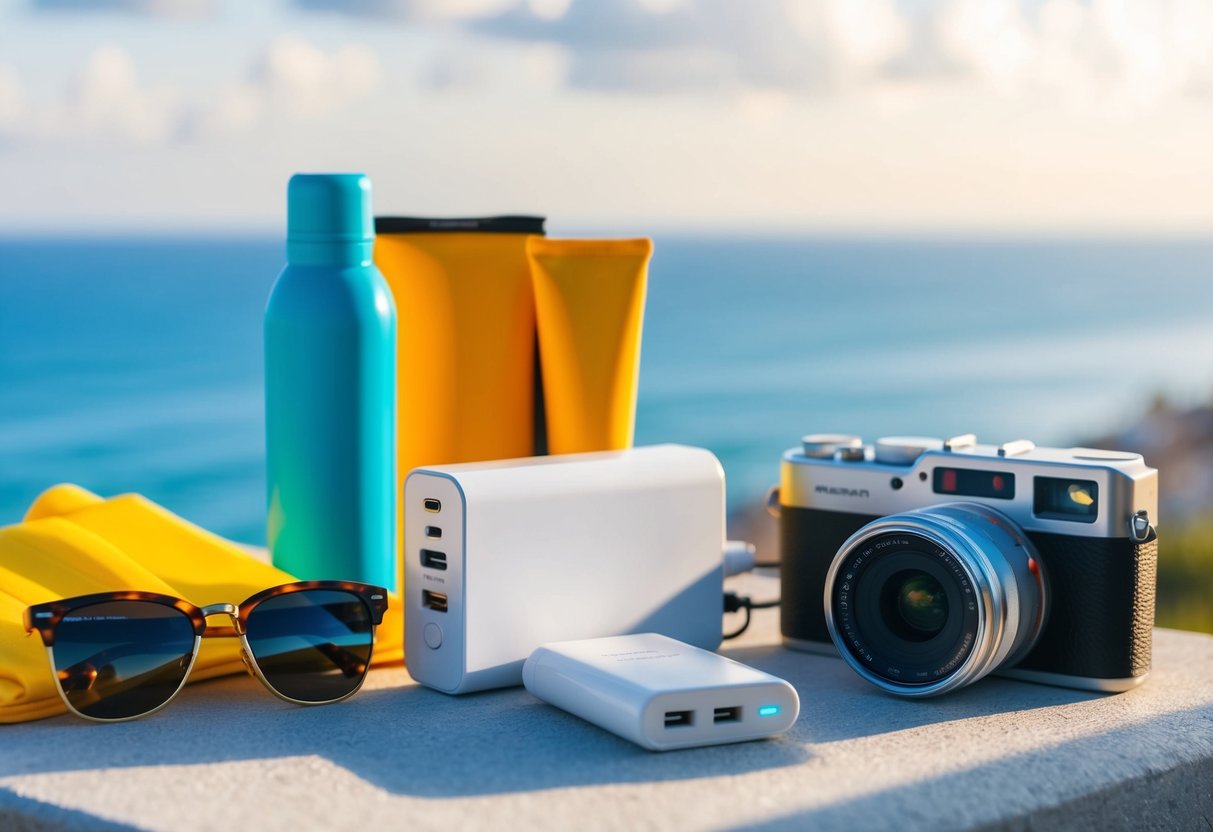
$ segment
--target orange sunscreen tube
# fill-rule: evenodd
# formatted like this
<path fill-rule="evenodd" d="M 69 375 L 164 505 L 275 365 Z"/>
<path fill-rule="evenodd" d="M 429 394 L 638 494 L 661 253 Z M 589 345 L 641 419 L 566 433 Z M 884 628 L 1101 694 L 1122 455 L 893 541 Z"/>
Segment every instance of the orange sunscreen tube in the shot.
<path fill-rule="evenodd" d="M 563 240 L 532 237 L 526 242 L 534 290 L 544 393 L 549 453 L 558 454 L 627 448 L 633 445 L 643 315 L 652 242 L 648 239 L 612 240 Z"/>
<path fill-rule="evenodd" d="M 543 233 L 543 217 L 512 216 L 472 219 L 432 219 L 377 216 L 374 261 L 390 287 L 397 309 L 397 471 L 401 482 L 417 466 L 532 456 L 535 451 L 536 341 L 534 303 L 525 246 L 528 235 Z M 398 505 L 397 553 L 402 542 L 403 506 Z"/>
<path fill-rule="evenodd" d="M 542 217 L 505 217 L 459 220 L 377 217 L 374 259 L 390 286 L 398 309 L 397 364 L 398 390 L 398 472 L 402 479 L 416 466 L 530 456 L 534 451 L 535 322 L 533 297 L 525 251 L 527 235 L 543 233 Z"/>

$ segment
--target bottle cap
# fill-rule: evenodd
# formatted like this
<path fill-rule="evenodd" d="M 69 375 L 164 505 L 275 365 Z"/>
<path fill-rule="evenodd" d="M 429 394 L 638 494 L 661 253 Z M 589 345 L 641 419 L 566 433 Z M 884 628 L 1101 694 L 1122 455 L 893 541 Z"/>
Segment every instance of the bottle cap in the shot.
<path fill-rule="evenodd" d="M 329 174 L 294 174 L 288 184 L 287 251 L 289 261 L 312 263 L 347 261 L 353 256 L 368 260 L 374 237 L 370 179 L 363 173 L 333 173 Z"/>

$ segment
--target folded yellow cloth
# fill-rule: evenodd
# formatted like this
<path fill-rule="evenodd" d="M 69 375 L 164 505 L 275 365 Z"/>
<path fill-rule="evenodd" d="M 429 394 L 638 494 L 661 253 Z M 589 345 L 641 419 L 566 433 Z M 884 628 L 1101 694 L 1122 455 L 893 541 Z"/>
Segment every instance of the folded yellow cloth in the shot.
<path fill-rule="evenodd" d="M 106 500 L 74 485 L 58 485 L 38 496 L 21 524 L 0 528 L 0 724 L 50 717 L 66 710 L 57 692 L 55 679 L 40 637 L 25 632 L 22 615 L 29 605 L 85 594 L 119 590 L 142 590 L 176 596 L 199 606 L 221 603 L 237 604 L 264 588 L 295 581 L 294 577 L 254 557 L 242 547 L 195 526 L 139 495 L 124 495 Z M 204 638 L 190 681 L 244 671 L 238 638 Z M 403 612 L 398 596 L 392 596 L 381 626 L 377 630 L 373 664 L 399 662 L 403 656 Z"/>

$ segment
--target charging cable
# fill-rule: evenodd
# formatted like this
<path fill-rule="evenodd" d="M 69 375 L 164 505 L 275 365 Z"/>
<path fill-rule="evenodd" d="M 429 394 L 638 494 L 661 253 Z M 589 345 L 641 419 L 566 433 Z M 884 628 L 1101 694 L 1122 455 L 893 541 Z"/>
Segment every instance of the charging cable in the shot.
<path fill-rule="evenodd" d="M 723 566 L 724 578 L 749 572 L 757 568 L 778 568 L 778 561 L 758 561 L 755 545 L 745 541 L 726 541 L 723 557 Z M 745 612 L 743 624 L 736 630 L 722 636 L 726 640 L 738 637 L 748 629 L 751 621 L 751 610 L 771 608 L 779 605 L 781 601 L 755 602 L 750 597 L 740 595 L 735 592 L 725 592 L 723 599 L 723 613 Z"/>
<path fill-rule="evenodd" d="M 724 577 L 730 577 L 752 571 L 757 565 L 756 546 L 746 541 L 730 540 L 725 543 L 723 558 Z"/>
<path fill-rule="evenodd" d="M 745 541 L 732 540 L 726 541 L 723 558 L 724 577 L 729 577 L 749 572 L 755 569 L 777 569 L 781 566 L 779 560 L 758 560 L 754 544 Z"/>
<path fill-rule="evenodd" d="M 754 602 L 749 596 L 741 596 L 734 592 L 725 592 L 724 597 L 724 613 L 743 611 L 745 615 L 742 625 L 736 630 L 721 637 L 725 640 L 733 639 L 743 634 L 748 628 L 751 622 L 751 610 L 756 609 L 763 609 L 777 607 L 780 603 L 779 599 L 766 602 Z"/>

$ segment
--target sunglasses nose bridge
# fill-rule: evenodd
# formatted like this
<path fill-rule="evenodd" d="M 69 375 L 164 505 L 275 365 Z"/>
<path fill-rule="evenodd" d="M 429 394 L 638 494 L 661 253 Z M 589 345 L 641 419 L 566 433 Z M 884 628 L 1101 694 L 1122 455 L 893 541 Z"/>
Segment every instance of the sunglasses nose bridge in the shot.
<path fill-rule="evenodd" d="M 234 630 L 237 634 L 240 632 L 239 613 L 239 609 L 236 605 L 229 603 L 220 603 L 202 607 L 201 611 L 205 619 L 214 616 L 227 616 L 230 620 L 232 625 L 231 629 L 225 631 L 229 634 Z M 220 628 L 213 627 L 208 625 L 208 629 L 219 635 Z"/>
<path fill-rule="evenodd" d="M 234 619 L 238 616 L 239 610 L 236 605 L 229 603 L 221 603 L 206 606 L 201 608 L 203 615 L 207 617 L 215 615 L 226 615 Z"/>

